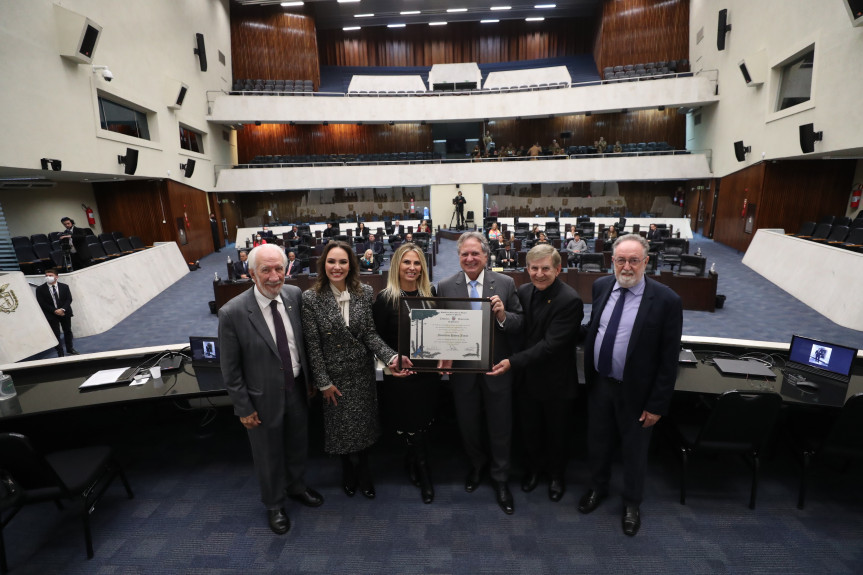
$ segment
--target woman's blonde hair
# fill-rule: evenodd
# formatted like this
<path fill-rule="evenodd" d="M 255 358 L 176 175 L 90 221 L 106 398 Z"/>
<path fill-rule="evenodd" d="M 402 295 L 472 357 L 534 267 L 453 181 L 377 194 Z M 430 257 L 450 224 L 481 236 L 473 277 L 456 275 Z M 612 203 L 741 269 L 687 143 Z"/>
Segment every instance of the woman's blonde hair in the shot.
<path fill-rule="evenodd" d="M 413 243 L 403 243 L 395 252 L 392 258 L 388 275 L 386 288 L 382 292 L 383 295 L 391 305 L 396 306 L 402 291 L 399 279 L 399 270 L 401 262 L 407 252 L 413 251 L 419 256 L 421 273 L 417 280 L 418 295 L 422 297 L 432 297 L 431 287 L 425 255 L 420 247 Z"/>

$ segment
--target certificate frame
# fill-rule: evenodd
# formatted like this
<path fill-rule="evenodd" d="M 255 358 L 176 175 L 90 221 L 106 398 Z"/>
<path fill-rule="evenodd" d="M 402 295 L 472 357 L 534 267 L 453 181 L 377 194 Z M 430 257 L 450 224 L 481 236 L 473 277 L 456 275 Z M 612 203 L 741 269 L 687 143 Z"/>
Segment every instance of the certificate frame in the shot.
<path fill-rule="evenodd" d="M 398 316 L 398 349 L 400 370 L 402 357 L 408 357 L 414 365 L 409 370 L 418 372 L 485 373 L 493 369 L 495 328 L 490 299 L 479 298 L 411 297 L 400 297 Z M 442 359 L 452 360 L 452 366 L 440 369 L 437 362 Z M 479 309 L 473 309 L 473 304 L 478 304 Z"/>

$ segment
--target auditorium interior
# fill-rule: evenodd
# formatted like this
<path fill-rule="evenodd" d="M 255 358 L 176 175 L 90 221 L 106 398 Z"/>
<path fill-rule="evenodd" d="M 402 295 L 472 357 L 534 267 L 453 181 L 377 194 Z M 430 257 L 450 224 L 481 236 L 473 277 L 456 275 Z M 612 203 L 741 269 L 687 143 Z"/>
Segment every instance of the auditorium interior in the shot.
<path fill-rule="evenodd" d="M 863 209 L 863 114 L 858 56 L 863 52 L 863 0 L 741 0 L 558 0 L 547 4 L 436 0 L 151 0 L 145 3 L 101 0 L 29 0 L 0 6 L 0 123 L 7 135 L 0 147 L 0 371 L 13 377 L 17 396 L 0 386 L 0 432 L 23 433 L 42 453 L 108 444 L 125 471 L 134 499 L 114 480 L 82 513 L 92 526 L 92 552 L 81 549 L 81 502 L 20 504 L 5 486 L 7 449 L 0 439 L 0 570 L 15 573 L 619 573 L 622 569 L 669 573 L 856 573 L 862 560 L 863 500 L 860 495 L 863 426 L 855 396 L 863 391 Z M 95 371 L 169 361 L 188 352 L 190 336 L 216 337 L 219 307 L 252 285 L 233 276 L 231 262 L 260 235 L 296 253 L 304 272 L 288 281 L 305 289 L 312 285 L 328 223 L 360 251 L 360 223 L 384 243 L 378 271 L 360 278 L 379 292 L 385 285 L 397 224 L 423 244 L 433 284 L 460 271 L 455 242 L 465 229 L 487 232 L 493 222 L 511 238 L 518 264 L 508 272 L 518 285 L 530 281 L 523 267 L 536 225 L 563 256 L 561 279 L 578 290 L 590 318 L 592 281 L 613 272 L 608 228 L 644 235 L 656 223 L 647 274 L 676 291 L 684 301 L 683 349 L 695 352 L 695 364 L 681 364 L 671 413 L 653 435 L 643 529 L 633 540 L 621 536 L 617 502 L 588 517 L 577 512 L 577 498 L 588 481 L 585 392 L 575 404 L 566 493 L 560 502 L 518 489 L 524 453 L 513 430 L 515 515 L 501 515 L 489 490 L 465 494 L 462 476 L 467 467 L 450 394 L 444 394 L 433 431 L 434 504 L 424 505 L 406 477 L 397 437 L 387 432 L 372 450 L 377 499 L 346 498 L 340 490 L 338 459 L 324 454 L 320 397 L 311 401 L 309 482 L 327 498 L 321 509 L 287 508 L 294 527 L 282 538 L 267 530 L 245 432 L 236 420 L 217 369 L 182 364 L 178 371 L 131 385 L 78 391 Z M 761 459 L 722 454 L 691 458 L 682 501 L 681 451 L 674 426 L 709 424 L 718 396 L 735 389 L 780 393 L 782 409 L 761 443 Z M 857 353 L 841 390 L 814 393 L 794 386 L 784 370 L 792 335 L 843 346 Z M 34 296 L 51 267 L 72 290 L 76 355 L 57 357 L 57 341 Z M 93 265 L 75 270 L 61 237 L 65 217 L 83 229 Z M 719 357 L 765 362 L 775 377 L 723 376 L 712 361 Z M 567 266 L 566 236 L 577 228 L 591 252 Z M 467 200 L 462 225 L 452 199 L 459 193 Z"/>

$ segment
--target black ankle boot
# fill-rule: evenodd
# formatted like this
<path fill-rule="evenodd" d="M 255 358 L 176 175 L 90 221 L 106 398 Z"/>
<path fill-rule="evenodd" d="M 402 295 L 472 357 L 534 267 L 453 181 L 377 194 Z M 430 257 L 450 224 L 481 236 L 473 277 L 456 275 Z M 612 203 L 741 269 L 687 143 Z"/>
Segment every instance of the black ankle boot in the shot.
<path fill-rule="evenodd" d="M 420 483 L 417 471 L 417 460 L 416 447 L 413 436 L 406 433 L 403 436 L 406 446 L 405 463 L 405 471 L 410 483 L 417 487 L 420 487 Z"/>
<path fill-rule="evenodd" d="M 343 487 L 344 491 L 349 497 L 353 497 L 357 488 L 357 472 L 354 464 L 351 460 L 351 456 L 349 455 L 342 455 Z"/>
<path fill-rule="evenodd" d="M 434 498 L 434 489 L 430 475 L 430 470 L 428 464 L 428 443 L 427 432 L 420 432 L 415 435 L 417 462 L 417 474 L 423 502 L 429 504 L 433 502 Z"/>

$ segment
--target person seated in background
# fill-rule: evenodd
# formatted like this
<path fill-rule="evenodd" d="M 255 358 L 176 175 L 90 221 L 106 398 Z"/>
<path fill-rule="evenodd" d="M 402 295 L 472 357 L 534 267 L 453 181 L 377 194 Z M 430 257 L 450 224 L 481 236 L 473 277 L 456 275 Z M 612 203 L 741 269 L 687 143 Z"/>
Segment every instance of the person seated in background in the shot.
<path fill-rule="evenodd" d="M 375 257 L 371 249 L 367 249 L 362 257 L 359 261 L 360 271 L 363 272 L 372 272 L 377 271 L 378 267 L 379 267 Z"/>
<path fill-rule="evenodd" d="M 299 240 L 299 235 L 298 228 L 296 225 L 292 226 L 291 230 L 287 232 L 287 236 L 286 236 L 288 240 Z"/>
<path fill-rule="evenodd" d="M 266 239 L 261 236 L 260 234 L 256 234 L 256 235 L 253 241 L 253 247 L 256 247 L 268 243 Z"/>
<path fill-rule="evenodd" d="M 479 145 L 477 144 L 474 148 L 471 154 L 472 161 L 477 161 L 481 160 L 482 156 L 482 150 L 481 150 Z"/>
<path fill-rule="evenodd" d="M 648 230 L 646 238 L 649 242 L 656 241 L 661 241 L 661 236 L 656 224 L 655 223 L 651 223 Z"/>
<path fill-rule="evenodd" d="M 239 260 L 233 263 L 234 273 L 237 279 L 249 279 L 249 268 L 247 260 L 248 254 L 246 250 L 240 250 L 238 253 Z"/>
<path fill-rule="evenodd" d="M 504 240 L 503 247 L 498 250 L 496 255 L 498 266 L 505 268 L 513 268 L 517 267 L 517 254 L 516 250 L 512 249 L 510 241 Z"/>
<path fill-rule="evenodd" d="M 561 153 L 562 149 L 556 139 L 553 139 L 551 144 L 549 147 L 549 151 L 550 151 L 552 155 L 557 155 Z"/>
<path fill-rule="evenodd" d="M 577 231 L 576 231 L 572 237 L 567 243 L 564 250 L 568 255 L 568 267 L 577 267 L 580 261 L 580 255 L 588 250 L 585 240 L 581 239 Z"/>
<path fill-rule="evenodd" d="M 392 231 L 389 236 L 389 244 L 394 253 L 404 240 L 402 235 L 403 231 L 401 226 L 399 220 L 393 220 Z"/>
<path fill-rule="evenodd" d="M 361 237 L 366 238 L 368 237 L 370 233 L 369 229 L 365 227 L 363 222 L 359 222 L 357 232 L 357 236 Z"/>
<path fill-rule="evenodd" d="M 377 239 L 375 234 L 369 234 L 367 241 L 362 244 L 363 251 L 367 250 L 371 250 L 374 256 L 379 260 L 382 255 L 384 251 L 384 247 L 383 242 Z"/>
<path fill-rule="evenodd" d="M 495 241 L 499 243 L 502 241 L 502 232 L 498 228 L 497 222 L 493 222 L 491 225 L 491 228 L 488 233 L 488 239 L 491 243 L 491 241 Z"/>
<path fill-rule="evenodd" d="M 550 243 L 545 232 L 539 232 L 538 235 L 535 245 L 544 244 L 548 244 Z"/>
<path fill-rule="evenodd" d="M 616 153 L 621 153 L 622 151 L 622 146 L 619 140 L 617 140 L 614 145 L 613 148 L 613 152 Z"/>
<path fill-rule="evenodd" d="M 296 259 L 296 253 L 293 251 L 289 251 L 287 255 L 288 255 L 288 262 L 286 266 L 286 278 L 294 278 L 302 272 L 303 267 L 300 261 Z"/>
<path fill-rule="evenodd" d="M 419 232 L 431 233 L 431 229 L 429 225 L 426 220 L 422 220 L 419 225 L 416 231 Z"/>
<path fill-rule="evenodd" d="M 538 224 L 534 224 L 527 236 L 528 239 L 534 240 L 538 239 L 540 231 L 539 226 Z"/>
<path fill-rule="evenodd" d="M 529 156 L 534 160 L 542 154 L 542 149 L 538 141 L 532 147 L 528 149 L 527 154 Z"/>
<path fill-rule="evenodd" d="M 332 222 L 327 222 L 326 225 L 327 226 L 325 230 L 323 230 L 322 237 L 327 238 L 332 238 L 339 235 L 339 230 L 333 227 Z"/>
<path fill-rule="evenodd" d="M 267 227 L 269 226 L 264 225 L 261 230 L 260 235 L 264 238 L 269 240 L 270 239 L 274 237 L 274 235 L 272 231 Z"/>
<path fill-rule="evenodd" d="M 576 224 L 571 224 L 566 226 L 565 237 L 564 235 L 564 240 L 569 240 L 573 238 L 577 233 L 577 228 Z"/>
<path fill-rule="evenodd" d="M 412 233 L 408 233 L 406 234 L 405 235 L 405 242 L 408 243 L 413 243 L 413 237 Z"/>
<path fill-rule="evenodd" d="M 607 239 L 609 240 L 613 240 L 617 239 L 618 235 L 618 232 L 615 226 L 615 224 L 611 224 L 607 230 Z"/>

